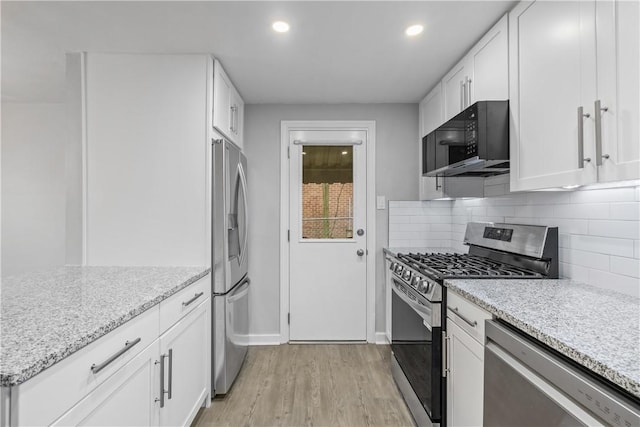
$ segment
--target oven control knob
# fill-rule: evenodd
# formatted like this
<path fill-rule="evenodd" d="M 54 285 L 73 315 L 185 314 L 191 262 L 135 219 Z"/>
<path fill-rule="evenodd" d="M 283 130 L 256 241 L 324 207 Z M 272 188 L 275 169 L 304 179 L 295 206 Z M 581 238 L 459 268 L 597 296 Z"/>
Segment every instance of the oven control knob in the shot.
<path fill-rule="evenodd" d="M 414 276 L 411 282 L 411 285 L 414 287 L 418 288 L 420 283 L 422 279 L 418 276 Z"/>
<path fill-rule="evenodd" d="M 424 293 L 422 294 L 428 293 L 430 287 L 428 281 L 427 281 L 424 280 L 419 283 L 418 288 L 417 288 L 419 292 Z"/>
<path fill-rule="evenodd" d="M 392 271 L 395 271 L 397 264 L 396 262 L 392 262 L 390 265 L 389 269 Z"/>
<path fill-rule="evenodd" d="M 410 280 L 412 276 L 412 272 L 408 270 L 403 273 L 403 279 L 407 281 L 411 281 Z"/>
<path fill-rule="evenodd" d="M 395 273 L 400 274 L 402 272 L 403 268 L 403 266 L 399 264 L 396 264 L 395 271 L 394 269 Z"/>

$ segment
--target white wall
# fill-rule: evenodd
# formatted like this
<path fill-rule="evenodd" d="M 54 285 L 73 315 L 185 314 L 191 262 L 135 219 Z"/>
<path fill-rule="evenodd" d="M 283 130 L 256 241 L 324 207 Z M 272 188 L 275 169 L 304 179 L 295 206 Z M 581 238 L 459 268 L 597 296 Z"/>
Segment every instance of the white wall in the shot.
<path fill-rule="evenodd" d="M 434 237 L 425 229 L 441 226 L 446 217 L 437 214 L 445 203 L 449 205 L 451 234 L 450 246 L 454 251 L 467 252 L 467 248 L 462 244 L 467 221 L 486 221 L 554 226 L 559 227 L 559 246 L 560 276 L 640 297 L 640 187 L 627 187 L 564 192 L 541 192 L 513 193 L 500 196 L 444 202 L 440 201 L 418 202 L 392 202 L 390 209 L 390 246 L 435 246 Z M 447 236 L 437 235 L 437 239 Z"/>
<path fill-rule="evenodd" d="M 63 104 L 34 104 L 2 103 L 2 110 L 2 265 L 2 275 L 6 276 L 30 270 L 59 266 L 65 264 L 65 110 Z"/>
<path fill-rule="evenodd" d="M 416 104 L 393 104 L 291 105 L 266 105 L 247 105 L 245 113 L 245 150 L 248 160 L 248 191 L 251 213 L 249 248 L 249 269 L 252 280 L 252 288 L 250 296 L 250 333 L 254 336 L 279 337 L 280 307 L 279 245 L 280 203 L 280 121 L 285 120 L 376 120 L 376 193 L 395 200 L 413 200 L 418 196 L 417 162 L 413 161 L 417 151 L 418 108 Z M 384 271 L 382 262 L 376 262 L 376 331 L 384 331 Z M 376 254 L 378 261 L 382 259 L 382 247 L 387 246 L 387 210 L 376 210 Z"/>

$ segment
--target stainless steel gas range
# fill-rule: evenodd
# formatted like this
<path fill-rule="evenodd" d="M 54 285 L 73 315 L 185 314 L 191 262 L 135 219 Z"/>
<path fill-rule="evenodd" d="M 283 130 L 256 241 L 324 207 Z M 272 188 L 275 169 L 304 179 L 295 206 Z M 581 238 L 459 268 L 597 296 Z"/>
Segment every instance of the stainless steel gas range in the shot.
<path fill-rule="evenodd" d="M 543 226 L 472 222 L 467 225 L 464 242 L 470 248 L 467 254 L 449 253 L 399 253 L 389 257 L 392 278 L 391 323 L 392 371 L 394 378 L 406 401 L 417 424 L 421 426 L 446 426 L 446 382 L 443 370 L 443 333 L 446 323 L 446 293 L 443 285 L 444 279 L 457 278 L 481 279 L 496 278 L 524 278 L 529 279 L 558 277 L 558 228 Z"/>

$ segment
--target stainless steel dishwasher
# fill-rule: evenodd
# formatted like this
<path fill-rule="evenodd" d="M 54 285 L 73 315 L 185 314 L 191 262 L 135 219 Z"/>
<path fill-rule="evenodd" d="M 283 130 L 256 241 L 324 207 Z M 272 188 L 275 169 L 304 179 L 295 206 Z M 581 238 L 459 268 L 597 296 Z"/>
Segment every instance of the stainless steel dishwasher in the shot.
<path fill-rule="evenodd" d="M 496 321 L 487 321 L 484 376 L 484 426 L 593 426 L 608 425 L 628 427 L 640 425 L 640 402 L 618 390 L 591 374 L 572 364 L 542 345 Z"/>

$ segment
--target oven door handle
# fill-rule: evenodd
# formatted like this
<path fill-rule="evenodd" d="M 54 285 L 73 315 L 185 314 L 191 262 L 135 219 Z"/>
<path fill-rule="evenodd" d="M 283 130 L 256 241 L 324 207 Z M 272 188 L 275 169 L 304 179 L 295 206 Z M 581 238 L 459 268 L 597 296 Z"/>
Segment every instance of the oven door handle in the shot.
<path fill-rule="evenodd" d="M 393 281 L 395 285 L 392 290 L 417 313 L 424 321 L 424 324 L 431 332 L 432 328 L 431 321 L 432 323 L 432 310 L 425 306 L 418 304 L 417 301 L 412 300 L 406 295 L 398 289 L 398 285 L 406 286 L 394 278 Z"/>

